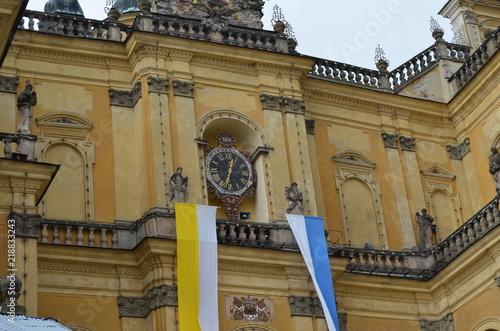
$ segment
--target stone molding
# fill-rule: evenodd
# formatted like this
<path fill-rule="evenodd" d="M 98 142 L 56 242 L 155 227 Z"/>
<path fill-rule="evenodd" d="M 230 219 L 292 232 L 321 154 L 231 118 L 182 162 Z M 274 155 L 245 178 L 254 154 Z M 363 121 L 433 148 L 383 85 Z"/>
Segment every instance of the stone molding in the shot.
<path fill-rule="evenodd" d="M 37 214 L 31 214 L 12 212 L 9 214 L 9 218 L 15 220 L 15 231 L 16 237 L 23 238 L 31 238 L 38 239 L 38 228 L 41 222 L 41 216 Z"/>
<path fill-rule="evenodd" d="M 136 105 L 138 101 L 142 96 L 141 89 L 142 85 L 139 80 L 130 91 L 119 90 L 111 88 L 109 88 L 110 106 L 119 106 L 123 107 L 132 108 Z"/>
<path fill-rule="evenodd" d="M 284 97 L 283 100 L 284 109 L 285 113 L 294 113 L 303 114 L 305 113 L 305 109 L 304 100 L 302 99 L 297 99 L 289 97 Z"/>
<path fill-rule="evenodd" d="M 178 306 L 177 291 L 177 285 L 162 285 L 151 288 L 143 297 L 131 297 L 119 296 L 118 299 L 119 317 L 131 317 L 144 318 L 152 311 L 165 306 Z"/>
<path fill-rule="evenodd" d="M 453 317 L 452 313 L 447 313 L 442 319 L 438 320 L 431 320 L 421 319 L 420 322 L 421 331 L 455 331 L 455 329 Z"/>
<path fill-rule="evenodd" d="M 397 144 L 398 136 L 397 134 L 393 134 L 385 132 L 381 132 L 383 133 L 381 135 L 384 143 L 384 147 L 389 148 L 398 148 Z"/>
<path fill-rule="evenodd" d="M 16 93 L 16 89 L 19 81 L 19 77 L 15 76 L 11 77 L 0 75 L 0 92 L 12 93 Z"/>
<path fill-rule="evenodd" d="M 399 138 L 402 150 L 410 151 L 415 152 L 414 145 L 415 147 L 415 138 L 411 137 L 407 137 L 402 135 L 400 135 Z"/>
<path fill-rule="evenodd" d="M 320 302 L 319 298 L 315 297 L 295 296 L 289 296 L 288 299 L 290 307 L 291 315 L 296 316 L 314 317 L 324 318 L 324 312 Z"/>
<path fill-rule="evenodd" d="M 306 128 L 306 133 L 314 135 L 315 133 L 314 129 L 315 127 L 315 120 L 311 119 L 307 119 L 305 120 Z"/>
<path fill-rule="evenodd" d="M 166 94 L 168 94 L 169 83 L 169 79 L 167 78 L 155 77 L 151 76 L 147 76 L 148 91 L 151 93 Z"/>
<path fill-rule="evenodd" d="M 471 150 L 469 137 L 465 138 L 463 142 L 457 145 L 447 145 L 446 147 L 450 159 L 462 160 L 464 156 L 470 152 Z"/>
<path fill-rule="evenodd" d="M 255 73 L 256 71 L 255 65 L 243 63 L 238 62 L 225 59 L 221 59 L 203 56 L 199 56 L 195 55 L 197 56 L 193 56 L 192 63 L 200 64 L 204 64 L 217 67 L 219 68 L 223 68 L 227 70 L 231 70 L 239 72 L 244 71 L 244 72 Z"/>
<path fill-rule="evenodd" d="M 176 79 L 173 80 L 174 95 L 176 96 L 180 96 L 193 98 L 194 97 L 193 93 L 194 87 L 194 82 L 183 81 Z"/>
<path fill-rule="evenodd" d="M 281 112 L 282 110 L 283 100 L 281 96 L 262 93 L 261 92 L 260 98 L 263 110 L 273 110 Z"/>

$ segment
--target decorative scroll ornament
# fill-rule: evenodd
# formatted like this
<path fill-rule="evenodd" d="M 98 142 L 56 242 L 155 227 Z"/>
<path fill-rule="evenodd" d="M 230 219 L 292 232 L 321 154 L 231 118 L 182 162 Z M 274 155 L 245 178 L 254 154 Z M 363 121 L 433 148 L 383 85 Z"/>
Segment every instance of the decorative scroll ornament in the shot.
<path fill-rule="evenodd" d="M 402 135 L 400 135 L 399 138 L 401 144 L 402 150 L 411 151 L 415 151 L 414 147 L 415 145 L 415 138 L 411 137 L 406 137 Z"/>
<path fill-rule="evenodd" d="M 280 111 L 281 113 L 282 108 L 283 100 L 281 96 L 279 96 L 261 93 L 260 97 L 263 109 Z"/>
<path fill-rule="evenodd" d="M 398 135 L 396 134 L 392 134 L 385 132 L 384 131 L 381 135 L 384 142 L 384 146 L 390 148 L 398 148 L 397 145 Z"/>
<path fill-rule="evenodd" d="M 467 154 L 471 151 L 470 142 L 469 138 L 465 138 L 463 142 L 461 144 L 457 145 L 447 145 L 446 148 L 448 152 L 450 159 L 453 159 L 462 160 L 465 155 Z"/>
<path fill-rule="evenodd" d="M 387 59 L 384 51 L 380 45 L 381 44 L 378 44 L 375 50 L 375 55 L 374 60 L 376 65 L 378 65 L 380 61 L 381 62 L 385 62 L 387 67 L 390 63 L 388 59 Z"/>
<path fill-rule="evenodd" d="M 424 319 L 420 320 L 420 324 L 421 328 L 422 331 L 455 331 L 453 316 L 451 313 L 446 314 L 442 319 L 438 320 L 426 320 Z"/>
<path fill-rule="evenodd" d="M 287 97 L 284 97 L 283 100 L 284 108 L 285 112 L 289 112 L 296 113 L 304 114 L 305 113 L 305 109 L 304 100 Z"/>
<path fill-rule="evenodd" d="M 10 212 L 9 218 L 15 220 L 15 232 L 17 237 L 22 238 L 38 238 L 38 228 L 40 224 L 41 220 L 41 216 L 37 214 L 28 214 L 24 213 Z"/>
<path fill-rule="evenodd" d="M 11 77 L 0 75 L 0 92 L 15 93 L 16 93 L 16 89 L 19 81 L 19 77 Z"/>
<path fill-rule="evenodd" d="M 169 80 L 168 78 L 162 78 L 158 77 L 148 76 L 147 79 L 149 93 L 153 93 L 168 94 Z"/>
<path fill-rule="evenodd" d="M 292 316 L 305 316 L 310 317 L 314 316 L 319 317 L 325 317 L 324 312 L 320 300 L 316 297 L 292 296 L 288 297 L 289 301 L 290 308 Z"/>
<path fill-rule="evenodd" d="M 130 91 L 126 91 L 109 88 L 110 105 L 119 106 L 130 108 L 133 108 L 137 103 L 139 99 L 142 96 L 141 91 L 141 82 L 138 81 Z"/>
<path fill-rule="evenodd" d="M 158 308 L 166 306 L 178 306 L 177 291 L 177 285 L 162 285 L 150 289 L 143 297 L 131 297 L 119 296 L 118 299 L 119 317 L 135 317 L 144 318 L 152 311 Z"/>
<path fill-rule="evenodd" d="M 193 97 L 194 83 L 192 82 L 182 81 L 177 79 L 173 80 L 174 95 L 176 96 Z"/>
<path fill-rule="evenodd" d="M 231 318 L 235 320 L 242 320 L 263 322 L 267 322 L 270 320 L 271 310 L 267 307 L 265 298 L 249 297 L 251 296 L 243 297 L 239 297 L 233 296 L 233 302 L 230 309 Z"/>

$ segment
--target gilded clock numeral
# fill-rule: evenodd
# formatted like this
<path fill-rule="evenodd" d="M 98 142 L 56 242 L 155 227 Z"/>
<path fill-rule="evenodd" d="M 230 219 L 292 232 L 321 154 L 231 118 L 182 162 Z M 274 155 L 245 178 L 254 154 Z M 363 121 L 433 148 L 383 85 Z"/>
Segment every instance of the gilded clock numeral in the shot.
<path fill-rule="evenodd" d="M 243 163 L 239 165 L 240 168 L 244 168 L 247 167 L 246 163 Z"/>
<path fill-rule="evenodd" d="M 210 172 L 216 174 L 217 172 L 217 168 L 212 168 L 211 166 L 210 171 Z"/>
<path fill-rule="evenodd" d="M 221 161 L 225 160 L 224 159 L 224 156 L 221 154 L 217 154 L 218 159 Z"/>
<path fill-rule="evenodd" d="M 233 184 L 231 183 L 229 183 L 227 189 L 230 191 L 234 190 L 233 189 Z"/>
<path fill-rule="evenodd" d="M 237 183 L 235 183 L 237 190 L 240 190 L 241 188 L 239 184 Z"/>
<path fill-rule="evenodd" d="M 232 154 L 230 153 L 225 153 L 225 157 L 227 160 L 231 160 L 232 158 Z"/>
<path fill-rule="evenodd" d="M 243 171 L 240 173 L 244 176 L 247 176 L 248 178 L 249 174 L 249 171 Z"/>
<path fill-rule="evenodd" d="M 227 187 L 228 183 L 226 181 L 222 180 L 220 180 L 218 184 L 220 187 L 225 188 Z"/>
<path fill-rule="evenodd" d="M 213 178 L 216 182 L 221 181 L 222 181 L 222 180 L 219 175 L 220 174 L 215 174 L 212 176 Z"/>
<path fill-rule="evenodd" d="M 248 180 L 244 178 L 241 178 L 240 180 L 245 186 L 248 182 Z"/>
<path fill-rule="evenodd" d="M 216 166 L 220 163 L 215 161 L 215 160 L 213 160 L 210 162 L 216 165 L 214 166 Z"/>

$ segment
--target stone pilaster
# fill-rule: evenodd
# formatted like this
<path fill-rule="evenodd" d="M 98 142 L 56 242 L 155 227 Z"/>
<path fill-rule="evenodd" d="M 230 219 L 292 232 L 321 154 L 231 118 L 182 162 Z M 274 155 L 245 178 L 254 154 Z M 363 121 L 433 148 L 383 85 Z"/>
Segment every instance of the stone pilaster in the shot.
<path fill-rule="evenodd" d="M 405 177 L 403 173 L 402 163 L 397 145 L 398 135 L 385 132 L 383 131 L 382 136 L 386 152 L 389 168 L 391 175 L 390 177 L 397 208 L 402 237 L 403 248 L 410 248 L 416 245 L 415 232 L 413 226 L 413 218 L 410 211 L 408 200 L 408 193 L 406 190 L 405 181 Z"/>

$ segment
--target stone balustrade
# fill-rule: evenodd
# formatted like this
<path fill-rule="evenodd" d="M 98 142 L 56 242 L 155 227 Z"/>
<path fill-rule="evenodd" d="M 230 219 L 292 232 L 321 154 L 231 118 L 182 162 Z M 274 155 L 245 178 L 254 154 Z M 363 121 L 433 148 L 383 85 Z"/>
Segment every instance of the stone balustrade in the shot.
<path fill-rule="evenodd" d="M 55 14 L 26 10 L 18 27 L 19 30 L 27 30 L 67 36 L 97 39 L 114 40 L 119 41 L 123 38 L 122 33 L 125 37 L 130 34 L 133 29 L 129 26 L 116 22 L 87 19 L 83 17 L 60 14 Z M 112 33 L 113 29 L 120 33 Z"/>
<path fill-rule="evenodd" d="M 466 85 L 482 67 L 498 50 L 500 47 L 500 27 L 496 31 L 492 32 L 478 48 L 453 75 L 449 78 L 449 82 L 453 84 L 456 92 Z"/>
<path fill-rule="evenodd" d="M 350 259 L 346 269 L 347 272 L 381 275 L 395 277 L 408 278 L 422 280 L 428 280 L 438 272 L 470 246 L 479 240 L 489 232 L 500 224 L 499 198 L 495 198 L 473 217 L 459 228 L 442 242 L 430 249 L 424 252 L 416 251 L 392 251 L 361 248 L 341 248 L 341 255 Z"/>
<path fill-rule="evenodd" d="M 351 85 L 355 85 L 372 88 L 379 88 L 379 71 L 363 68 L 339 62 L 320 59 L 318 59 L 314 65 L 308 76 L 333 81 L 334 81 Z"/>
<path fill-rule="evenodd" d="M 495 198 L 472 218 L 453 233 L 445 240 L 427 251 L 410 250 L 396 251 L 349 247 L 329 244 L 328 250 L 331 256 L 349 258 L 345 271 L 350 272 L 420 280 L 428 280 L 464 251 L 500 224 L 499 198 Z M 171 209 L 156 207 L 147 212 L 141 219 L 134 222 L 128 221 L 117 221 L 113 224 L 105 223 L 88 223 L 42 219 L 39 230 L 39 242 L 45 244 L 69 245 L 118 249 L 132 249 L 147 237 L 175 239 L 175 217 Z M 291 251 L 297 252 L 298 248 L 289 225 L 283 221 L 272 223 L 263 223 L 243 221 L 233 222 L 226 220 L 217 220 L 215 229 L 218 242 L 222 244 Z"/>

